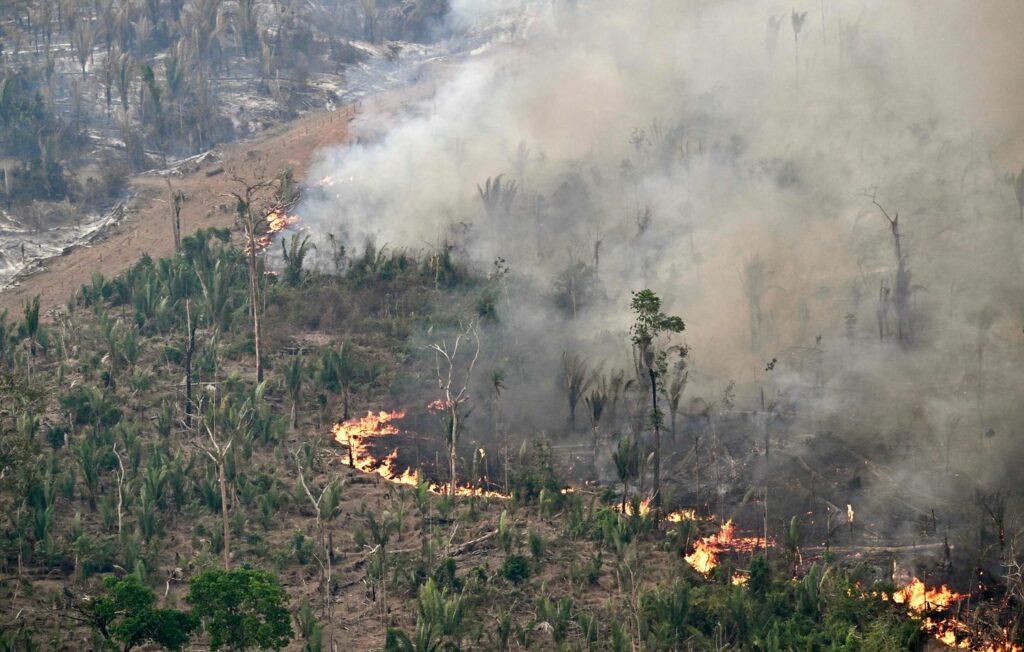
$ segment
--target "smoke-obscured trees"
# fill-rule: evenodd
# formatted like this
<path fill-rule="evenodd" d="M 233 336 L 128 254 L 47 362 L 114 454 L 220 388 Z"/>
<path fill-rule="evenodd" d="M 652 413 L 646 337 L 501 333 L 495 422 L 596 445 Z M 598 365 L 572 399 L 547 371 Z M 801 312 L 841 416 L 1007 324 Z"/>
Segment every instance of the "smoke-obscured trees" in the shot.
<path fill-rule="evenodd" d="M 901 347 L 908 348 L 913 340 L 913 330 L 910 300 L 912 289 L 910 283 L 911 276 L 900 230 L 900 217 L 898 209 L 891 215 L 884 206 L 877 201 L 876 194 L 872 193 L 869 197 L 884 217 L 890 228 L 896 264 L 896 272 L 891 286 L 884 281 L 880 287 L 879 302 L 879 331 L 880 339 L 884 339 L 887 331 L 887 315 L 890 304 L 895 314 L 895 327 L 897 340 Z"/>
<path fill-rule="evenodd" d="M 575 432 L 576 424 L 576 411 L 580 401 L 593 381 L 587 362 L 578 355 L 563 352 L 561 359 L 561 374 L 562 386 L 565 392 L 568 403 L 569 413 L 568 423 L 570 432 Z"/>

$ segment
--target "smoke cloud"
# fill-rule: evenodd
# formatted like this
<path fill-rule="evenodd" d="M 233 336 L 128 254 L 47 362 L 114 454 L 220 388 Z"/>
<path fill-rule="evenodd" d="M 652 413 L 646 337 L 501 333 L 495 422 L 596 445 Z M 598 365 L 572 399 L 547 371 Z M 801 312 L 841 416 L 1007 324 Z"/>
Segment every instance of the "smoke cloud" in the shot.
<path fill-rule="evenodd" d="M 339 234 L 352 250 L 369 238 L 394 248 L 431 251 L 447 245 L 484 272 L 501 256 L 513 271 L 500 307 L 503 325 L 520 343 L 516 377 L 508 380 L 508 405 L 524 406 L 528 427 L 562 428 L 566 410 L 556 388 L 560 353 L 571 350 L 606 369 L 629 368 L 629 292 L 649 286 L 685 321 L 691 373 L 684 403 L 694 409 L 714 402 L 735 381 L 736 410 L 760 410 L 762 392 L 770 409 L 802 415 L 798 428 L 830 432 L 862 450 L 912 451 L 920 468 L 952 466 L 982 483 L 998 486 L 1019 469 L 1024 305 L 1021 287 L 1024 235 L 1012 179 L 1024 162 L 1021 123 L 1024 8 L 1016 1 L 965 3 L 954 0 L 821 0 L 797 6 L 768 0 L 677 2 L 455 0 L 448 39 L 491 29 L 495 40 L 434 73 L 429 100 L 410 100 L 399 116 L 366 110 L 355 124 L 358 141 L 320 152 L 310 178 L 324 180 L 298 209 L 313 234 Z M 588 270 L 567 306 L 563 284 L 575 264 Z M 931 495 L 948 491 L 925 479 L 914 467 L 904 479 Z M 490 207 L 480 193 L 501 174 L 501 191 L 516 183 L 514 195 L 497 192 Z M 902 262 L 897 257 L 892 222 L 897 213 Z"/>

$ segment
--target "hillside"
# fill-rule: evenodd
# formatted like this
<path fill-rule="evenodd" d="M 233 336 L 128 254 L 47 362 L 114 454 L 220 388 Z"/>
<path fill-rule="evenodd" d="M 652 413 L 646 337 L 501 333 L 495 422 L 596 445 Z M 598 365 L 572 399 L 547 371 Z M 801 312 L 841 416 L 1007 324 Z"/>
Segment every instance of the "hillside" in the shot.
<path fill-rule="evenodd" d="M 914 649 L 927 641 L 920 622 L 906 619 L 905 608 L 876 596 L 896 590 L 877 566 L 809 545 L 795 524 L 768 547 L 767 565 L 755 519 L 746 539 L 728 540 L 714 515 L 685 510 L 659 526 L 634 486 L 627 501 L 614 486 L 572 486 L 563 437 L 532 436 L 513 450 L 474 428 L 459 448 L 461 496 L 445 497 L 444 418 L 426 408 L 436 370 L 422 348 L 430 342 L 448 342 L 461 319 L 474 318 L 480 338 L 491 343 L 501 332 L 501 306 L 482 312 L 481 303 L 498 280 L 473 276 L 443 256 L 424 260 L 369 250 L 349 259 L 344 276 L 302 271 L 302 257 L 294 254 L 280 276 L 265 276 L 266 379 L 256 384 L 246 319 L 244 254 L 207 229 L 188 237 L 175 258 L 143 259 L 123 276 L 84 285 L 53 321 L 36 326 L 33 311 L 4 330 L 4 422 L 4 641 L 21 650 L 30 639 L 45 649 L 101 649 L 101 640 L 81 616 L 100 579 L 133 573 L 157 590 L 162 605 L 182 607 L 189 580 L 221 564 L 227 539 L 227 566 L 271 568 L 286 589 L 297 635 L 287 649 L 381 649 L 390 630 L 389 649 L 404 649 L 396 632 L 405 630 L 415 650 L 442 643 L 473 649 L 702 649 L 732 645 L 749 649 Z M 346 404 L 352 412 L 408 409 L 394 430 L 353 425 L 336 438 L 331 425 L 344 421 Z M 226 536 L 222 528 L 215 450 L 228 442 Z M 423 474 L 405 483 L 394 481 L 408 465 Z M 213 269 L 229 284 L 208 295 Z M 187 324 L 198 326 L 190 364 Z M 182 380 L 191 368 L 192 402 Z M 423 605 L 440 599 L 442 617 Z M 490 381 L 480 373 L 474 396 Z"/>
<path fill-rule="evenodd" d="M 250 650 L 432 652 L 463 650 L 1021 651 L 1024 647 L 1024 495 L 1020 487 L 1024 337 L 1024 163 L 1017 97 L 1024 7 L 1012 0 L 966 5 L 955 0 L 822 0 L 789 7 L 774 0 L 75 0 L 16 0 L 0 10 L 0 650 Z"/>

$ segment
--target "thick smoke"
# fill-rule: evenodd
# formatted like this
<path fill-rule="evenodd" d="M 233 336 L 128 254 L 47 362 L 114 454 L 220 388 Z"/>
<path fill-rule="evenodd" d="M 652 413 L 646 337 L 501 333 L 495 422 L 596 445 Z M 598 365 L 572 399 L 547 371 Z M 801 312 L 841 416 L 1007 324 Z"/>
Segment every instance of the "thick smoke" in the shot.
<path fill-rule="evenodd" d="M 304 223 L 319 235 L 338 234 L 355 250 L 368 238 L 392 247 L 431 251 L 447 245 L 484 271 L 500 256 L 514 272 L 502 309 L 504 324 L 526 350 L 508 389 L 508 404 L 530 408 L 529 427 L 564 427 L 565 406 L 556 389 L 560 353 L 573 350 L 607 369 L 628 367 L 629 291 L 650 287 L 687 323 L 691 376 L 684 403 L 710 404 L 734 380 L 737 409 L 759 409 L 762 402 L 806 416 L 811 429 L 832 432 L 858 447 L 913 451 L 920 464 L 905 478 L 934 489 L 918 470 L 952 466 L 995 487 L 1021 462 L 1016 440 L 1024 412 L 1018 397 L 1024 359 L 1021 223 L 1012 178 L 1024 160 L 1020 115 L 1023 8 L 1016 2 L 963 3 L 955 0 L 815 1 L 793 6 L 767 0 L 681 2 L 677 0 L 544 2 L 462 0 L 453 3 L 452 37 L 498 24 L 504 39 L 438 71 L 430 99 L 410 101 L 399 116 L 367 109 L 355 125 L 360 141 L 322 152 L 310 178 L 326 180 L 300 208 Z M 512 201 L 486 206 L 478 189 L 497 178 L 517 184 Z M 579 281 L 575 307 L 559 300 L 559 278 Z M 903 265 L 897 261 L 892 228 L 884 212 L 898 221 Z M 588 267 L 588 275 L 565 275 L 574 263 Z"/>

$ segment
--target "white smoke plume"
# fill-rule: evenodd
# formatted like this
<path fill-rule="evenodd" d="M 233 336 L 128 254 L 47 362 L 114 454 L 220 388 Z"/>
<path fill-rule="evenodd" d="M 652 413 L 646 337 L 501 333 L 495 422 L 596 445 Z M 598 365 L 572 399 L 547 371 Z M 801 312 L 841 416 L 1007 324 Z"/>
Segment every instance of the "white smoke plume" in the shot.
<path fill-rule="evenodd" d="M 450 243 L 459 255 L 486 271 L 497 256 L 506 260 L 518 280 L 504 322 L 542 350 L 525 374 L 544 381 L 509 385 L 512 398 L 551 406 L 550 426 L 563 419 L 554 390 L 558 354 L 570 347 L 607 366 L 628 367 L 629 291 L 650 287 L 688 324 L 684 339 L 692 347 L 690 399 L 714 395 L 735 380 L 738 405 L 754 408 L 764 390 L 769 402 L 791 405 L 855 441 L 905 437 L 930 451 L 936 466 L 950 454 L 963 466 L 997 482 L 1017 463 L 1015 440 L 1024 416 L 1018 397 L 1024 361 L 1024 294 L 1021 289 L 1024 232 L 1011 178 L 1024 162 L 1020 113 L 1023 6 L 1015 2 L 964 3 L 953 0 L 805 0 L 798 5 L 767 0 L 517 1 L 456 0 L 452 6 L 452 36 L 501 26 L 494 44 L 438 68 L 430 97 L 383 115 L 368 109 L 354 125 L 359 141 L 321 152 L 310 178 L 326 180 L 299 208 L 304 224 L 317 234 L 338 234 L 354 250 L 368 238 L 391 247 L 425 251 Z M 575 319 L 555 303 L 556 279 L 575 261 L 596 269 L 597 286 L 581 295 Z M 893 233 L 882 209 L 898 220 L 905 265 L 905 306 L 899 307 Z M 477 189 L 498 178 L 516 184 L 514 196 L 487 209 Z"/>

